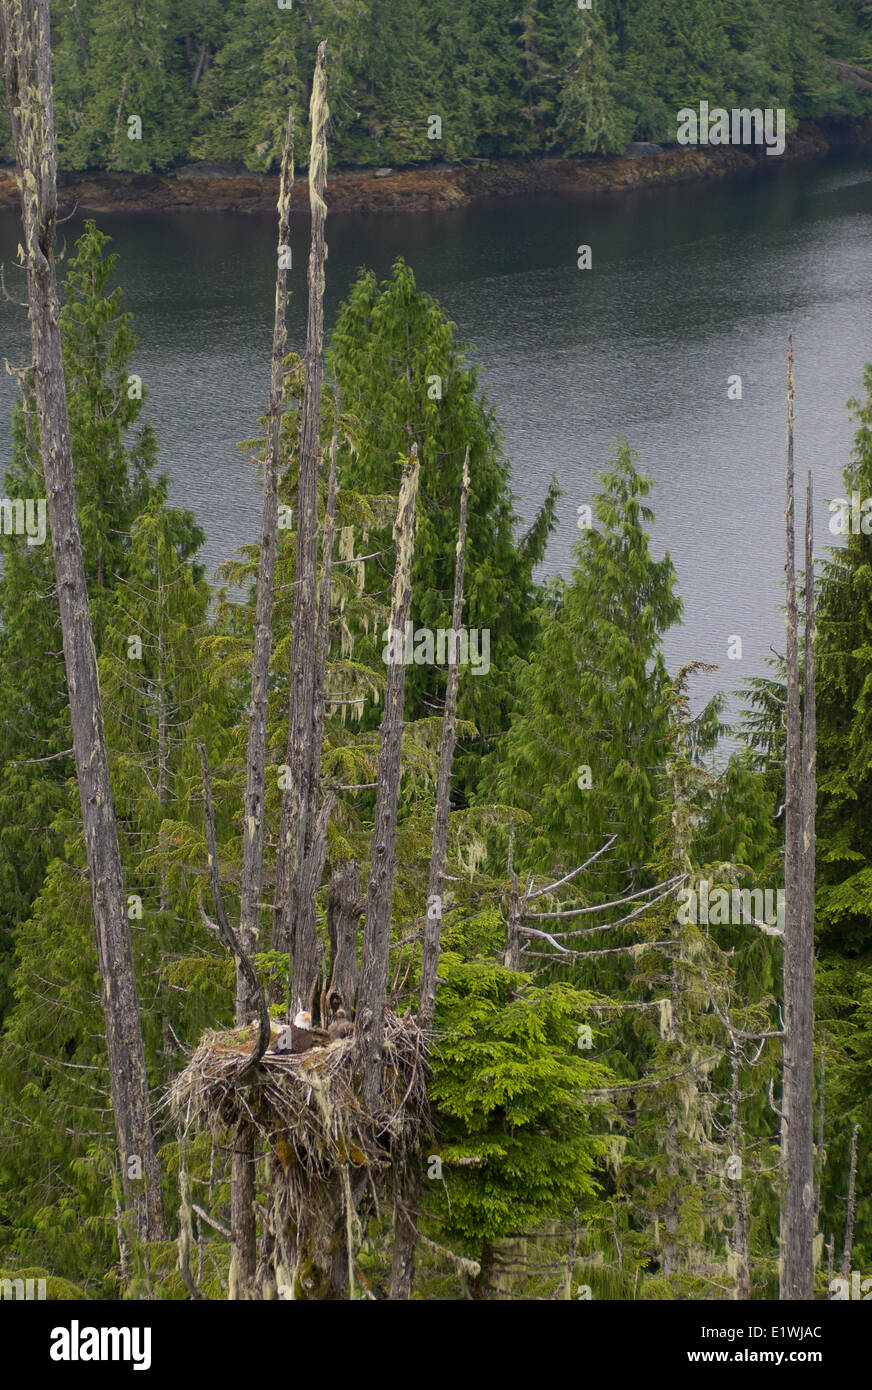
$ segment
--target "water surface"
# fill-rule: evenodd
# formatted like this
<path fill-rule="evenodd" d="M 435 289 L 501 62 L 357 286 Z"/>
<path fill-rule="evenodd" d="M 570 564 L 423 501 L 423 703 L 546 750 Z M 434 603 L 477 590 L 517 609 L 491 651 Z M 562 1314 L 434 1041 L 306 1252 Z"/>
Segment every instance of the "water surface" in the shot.
<path fill-rule="evenodd" d="M 590 499 L 616 436 L 626 436 L 654 481 L 655 550 L 670 549 L 678 570 L 686 622 L 666 640 L 670 664 L 694 658 L 718 663 L 724 688 L 760 671 L 772 645 L 782 646 L 785 339 L 793 332 L 796 357 L 796 460 L 799 477 L 816 472 L 818 551 L 829 542 L 827 498 L 837 496 L 854 429 L 844 402 L 861 391 L 862 365 L 872 359 L 872 160 L 867 156 L 791 169 L 746 181 L 410 216 L 336 215 L 328 219 L 328 327 L 361 264 L 384 276 L 400 254 L 413 266 L 419 285 L 438 297 L 468 343 L 502 423 L 520 515 L 531 519 L 554 472 L 565 494 L 543 572 L 569 572 L 578 505 Z M 143 376 L 174 501 L 193 508 L 209 536 L 204 556 L 210 569 L 259 531 L 260 509 L 256 472 L 235 443 L 253 435 L 266 398 L 272 325 L 274 226 L 270 216 L 181 214 L 100 216 L 121 258 L 118 273 L 140 343 L 133 368 Z M 290 344 L 303 348 L 307 225 L 300 220 L 294 234 Z M 0 351 L 15 363 L 26 361 L 25 312 L 4 300 L 0 305 Z M 23 294 L 22 275 L 11 266 L 19 236 L 16 220 L 0 214 L 0 251 L 10 292 Z M 8 458 L 12 377 L 0 379 L 0 462 Z M 593 270 L 578 270 L 575 250 L 584 242 L 593 248 Z M 728 400 L 728 377 L 742 375 L 743 400 Z M 727 661 L 729 638 L 742 637 L 742 661 Z M 80 223 L 64 227 L 70 246 Z"/>

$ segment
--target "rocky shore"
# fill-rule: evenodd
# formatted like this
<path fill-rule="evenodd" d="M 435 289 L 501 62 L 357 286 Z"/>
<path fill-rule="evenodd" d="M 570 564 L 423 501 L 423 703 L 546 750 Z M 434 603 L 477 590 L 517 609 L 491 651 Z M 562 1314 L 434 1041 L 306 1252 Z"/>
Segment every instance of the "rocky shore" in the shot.
<path fill-rule="evenodd" d="M 788 137 L 786 152 L 779 158 L 768 157 L 762 147 L 731 147 L 630 145 L 622 157 L 565 159 L 465 160 L 458 164 L 433 164 L 391 169 L 331 169 L 329 176 L 330 212 L 415 213 L 478 205 L 514 198 L 547 197 L 605 192 L 774 170 L 785 162 L 805 162 L 833 151 L 872 146 L 872 118 L 863 121 L 824 124 L 804 123 Z M 269 212 L 275 209 L 278 176 L 257 174 L 227 165 L 205 163 L 186 166 L 170 173 L 141 175 L 100 172 L 60 174 L 59 198 L 61 213 L 152 212 L 174 211 L 231 212 Z M 12 168 L 0 166 L 0 210 L 18 210 L 18 196 Z"/>

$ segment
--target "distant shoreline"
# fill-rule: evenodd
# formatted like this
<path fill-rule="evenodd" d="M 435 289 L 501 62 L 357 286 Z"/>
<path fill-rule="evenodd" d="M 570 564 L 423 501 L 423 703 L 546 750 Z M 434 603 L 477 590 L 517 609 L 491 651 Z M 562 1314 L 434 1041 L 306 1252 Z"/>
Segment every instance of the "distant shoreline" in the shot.
<path fill-rule="evenodd" d="M 764 147 L 676 146 L 657 151 L 610 157 L 471 160 L 452 165 L 423 165 L 382 171 L 336 167 L 328 174 L 328 205 L 331 212 L 390 213 L 434 212 L 538 196 L 555 197 L 611 192 L 730 177 L 820 158 L 831 152 L 846 152 L 872 146 L 872 117 L 854 121 L 804 122 L 789 136 L 783 157 L 767 157 Z M 144 175 L 98 172 L 59 174 L 59 203 L 62 216 L 74 211 L 87 215 L 116 212 L 274 212 L 277 193 L 278 175 L 257 173 L 206 163 L 163 174 Z M 12 169 L 0 166 L 0 211 L 18 211 L 19 199 Z M 295 195 L 298 207 L 305 206 L 306 190 L 300 186 Z M 305 171 L 298 172 L 298 183 L 304 183 Z"/>

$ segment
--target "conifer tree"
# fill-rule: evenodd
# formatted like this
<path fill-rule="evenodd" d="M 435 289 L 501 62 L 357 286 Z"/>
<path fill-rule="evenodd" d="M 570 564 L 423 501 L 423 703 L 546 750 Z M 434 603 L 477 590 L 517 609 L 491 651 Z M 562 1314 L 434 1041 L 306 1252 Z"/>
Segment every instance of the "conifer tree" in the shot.
<path fill-rule="evenodd" d="M 651 833 L 658 802 L 658 773 L 663 771 L 668 748 L 667 674 L 660 646 L 662 635 L 681 615 L 681 601 L 674 592 L 675 572 L 668 553 L 659 561 L 650 556 L 646 526 L 654 517 L 644 501 L 651 484 L 637 472 L 629 445 L 622 443 L 593 503 L 594 524 L 575 545 L 576 563 L 570 580 L 554 582 L 543 610 L 539 637 L 519 680 L 518 709 L 510 728 L 485 770 L 483 797 L 505 805 L 518 805 L 530 814 L 533 824 L 524 846 L 524 864 L 531 868 L 569 868 L 582 861 L 588 846 L 616 833 L 623 864 L 638 887 L 651 857 Z M 619 888 L 627 882 L 610 867 L 608 879 L 601 863 L 596 872 L 602 884 Z"/>
<path fill-rule="evenodd" d="M 167 41 L 168 32 L 172 32 L 172 6 L 165 0 L 145 4 L 137 0 L 123 10 L 109 0 L 94 0 L 87 26 L 88 61 L 85 70 L 81 107 L 75 113 L 68 107 L 71 130 L 66 132 L 72 166 L 82 168 L 100 166 L 114 170 L 140 172 L 170 166 L 186 147 L 186 128 L 190 122 L 193 103 L 183 78 L 179 57 Z"/>
<path fill-rule="evenodd" d="M 107 607 L 104 652 L 100 660 L 101 687 L 106 703 L 106 728 L 137 976 L 149 982 L 143 1030 L 150 1079 L 154 1085 L 171 1074 L 179 1041 L 192 1039 L 221 1013 L 224 969 L 216 969 L 183 883 L 161 847 L 162 834 L 179 838 L 188 819 L 200 819 L 200 806 L 192 803 L 190 741 L 212 731 L 216 714 L 202 694 L 195 639 L 205 619 L 208 595 L 200 568 L 190 561 L 191 545 L 199 535 L 189 516 L 166 506 L 166 482 L 161 481 L 134 526 L 126 581 L 118 586 Z M 60 851 L 50 864 L 30 919 L 19 931 L 13 1003 L 5 1029 L 0 1090 L 4 1120 L 0 1128 L 0 1183 L 20 1225 L 34 1232 L 20 1247 L 22 1262 L 49 1260 L 52 1242 L 69 1247 L 58 1272 L 84 1277 L 100 1291 L 116 1292 L 127 1275 L 138 1278 L 129 1262 L 136 1247 L 135 1235 L 118 1218 L 119 1177 L 108 1097 L 108 1079 L 82 835 L 76 824 L 75 782 L 69 781 L 53 829 Z M 151 1247 L 150 1261 L 160 1260 L 160 1248 Z"/>
<path fill-rule="evenodd" d="M 872 983 L 872 834 L 870 830 L 872 703 L 870 699 L 870 618 L 872 541 L 863 512 L 852 522 L 852 501 L 872 497 L 872 367 L 865 367 L 865 399 L 851 403 L 858 423 L 851 459 L 845 470 L 842 497 L 830 501 L 830 533 L 844 535 L 843 543 L 830 551 L 819 578 L 817 641 L 818 880 L 816 926 L 819 984 L 818 1029 L 828 1036 L 827 1163 L 823 1180 L 820 1231 L 841 1238 L 853 1124 L 860 1123 L 862 1131 L 872 1123 L 868 1085 L 868 1036 L 865 1026 Z M 868 1218 L 869 1164 L 866 1147 L 859 1145 L 857 1186 L 862 1210 Z M 855 1258 L 869 1250 L 868 1239 L 861 1235 Z M 869 1229 L 858 1219 L 857 1230 Z"/>
<path fill-rule="evenodd" d="M 341 310 L 331 341 L 331 366 L 342 394 L 343 409 L 358 420 L 359 450 L 352 465 L 346 460 L 340 479 L 365 493 L 396 492 L 399 476 L 395 460 L 417 443 L 422 463 L 418 529 L 413 570 L 413 628 L 448 629 L 451 625 L 456 504 L 467 447 L 472 481 L 467 549 L 465 622 L 469 629 L 489 630 L 490 671 L 461 682 L 459 715 L 474 722 L 485 740 L 503 729 L 511 699 L 509 672 L 514 656 L 525 655 L 533 632 L 534 569 L 542 557 L 553 522 L 557 490 L 552 486 L 535 521 L 519 539 L 507 471 L 492 410 L 477 392 L 475 369 L 467 365 L 453 328 L 433 298 L 417 290 L 412 269 L 398 261 L 390 280 L 379 286 L 373 273 L 362 273 Z M 442 700 L 447 671 L 435 665 L 413 664 L 407 672 L 407 711 L 412 715 L 431 714 Z M 370 560 L 366 569 L 366 590 L 386 605 L 386 576 Z M 385 641 L 363 641 L 359 650 L 380 659 Z M 389 544 L 388 532 L 379 530 L 370 539 L 373 552 Z"/>
<path fill-rule="evenodd" d="M 88 221 L 72 257 L 65 282 L 61 328 L 80 527 L 97 654 L 102 648 L 106 611 L 115 585 L 126 576 L 131 524 L 149 496 L 156 446 L 151 426 L 140 419 L 146 393 L 139 378 L 130 371 L 135 343 L 128 314 L 120 312 L 121 289 L 108 289 L 118 258 L 107 253 L 108 238 Z M 11 925 L 24 919 L 37 892 L 50 854 L 59 848 L 49 831 L 72 769 L 70 721 L 50 545 L 2 535 L 3 566 L 0 575 L 0 845 L 0 920 Z M 44 499 L 45 490 L 39 458 L 32 379 L 25 377 L 14 418 L 12 462 L 3 480 L 9 497 Z M 189 552 L 200 542 L 191 518 L 179 513 L 175 524 L 187 533 Z M 20 807 L 30 807 L 31 816 L 21 821 Z"/>
<path fill-rule="evenodd" d="M 125 1203 L 135 1211 L 141 1236 L 160 1237 L 165 1229 L 161 1176 L 148 1105 L 147 1079 L 129 927 L 124 917 L 124 890 L 116 819 L 113 805 L 92 626 L 79 523 L 60 327 L 60 310 L 55 261 L 57 221 L 57 154 L 52 93 L 49 8 L 46 0 L 9 0 L 0 13 L 0 36 L 22 214 L 36 416 L 51 535 L 71 720 L 73 751 L 83 824 L 94 931 L 96 938 L 111 1092 Z"/>

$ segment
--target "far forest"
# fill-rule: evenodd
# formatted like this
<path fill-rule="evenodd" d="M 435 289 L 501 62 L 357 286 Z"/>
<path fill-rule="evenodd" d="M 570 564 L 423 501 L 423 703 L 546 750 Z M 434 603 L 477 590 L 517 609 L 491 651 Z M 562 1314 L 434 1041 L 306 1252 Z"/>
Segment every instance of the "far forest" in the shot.
<path fill-rule="evenodd" d="M 541 567 L 561 501 L 556 481 L 543 485 L 533 521 L 520 522 L 498 420 L 458 329 L 401 258 L 384 280 L 362 268 L 326 332 L 331 161 L 429 158 L 417 116 L 432 99 L 458 102 L 454 155 L 599 150 L 663 134 L 663 111 L 706 92 L 703 69 L 678 92 L 675 46 L 728 65 L 723 37 L 742 50 L 735 99 L 783 92 L 795 119 L 869 99 L 836 76 L 831 62 L 872 60 L 868 4 L 689 4 L 662 11 L 646 0 L 597 5 L 594 38 L 576 61 L 554 67 L 583 11 L 549 4 L 294 5 L 299 40 L 290 54 L 273 36 L 291 17 L 273 8 L 253 39 L 253 4 L 144 7 L 81 0 L 50 17 L 47 0 L 2 0 L 0 32 L 9 113 L 4 137 L 23 194 L 19 260 L 3 277 L 28 319 L 31 357 L 19 364 L 4 498 L 43 502 L 50 535 L 43 546 L 4 526 L 0 557 L 0 1280 L 45 1279 L 48 1298 L 192 1300 L 827 1300 L 837 1280 L 872 1269 L 872 645 L 869 532 L 814 536 L 814 477 L 794 463 L 798 343 L 783 341 L 784 487 L 784 625 L 766 677 L 746 679 L 728 720 L 731 673 L 696 659 L 669 670 L 663 639 L 683 618 L 675 565 L 650 542 L 657 488 L 621 431 L 578 529 L 569 573 L 544 581 Z M 262 520 L 211 579 L 197 556 L 206 537 L 193 514 L 172 504 L 153 425 L 111 238 L 91 219 L 74 240 L 58 222 L 58 166 L 128 168 L 130 154 L 152 169 L 187 158 L 228 158 L 278 174 L 273 337 L 243 454 L 261 481 Z M 143 118 L 160 104 L 153 143 L 117 139 L 106 72 L 128 65 Z M 287 327 L 290 226 L 302 220 L 308 237 L 306 342 L 293 352 Z M 872 366 L 843 470 L 845 495 L 872 496 Z M 463 87 L 447 37 L 486 43 L 491 24 L 512 44 L 510 64 L 495 47 L 479 87 Z M 523 96 L 514 125 L 498 117 L 504 88 Z M 151 64 L 133 65 L 129 47 L 155 33 Z M 495 103 L 484 135 L 474 102 Z"/>

